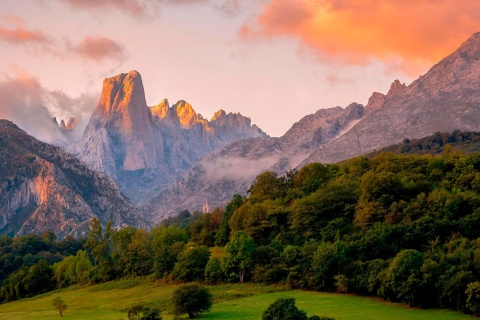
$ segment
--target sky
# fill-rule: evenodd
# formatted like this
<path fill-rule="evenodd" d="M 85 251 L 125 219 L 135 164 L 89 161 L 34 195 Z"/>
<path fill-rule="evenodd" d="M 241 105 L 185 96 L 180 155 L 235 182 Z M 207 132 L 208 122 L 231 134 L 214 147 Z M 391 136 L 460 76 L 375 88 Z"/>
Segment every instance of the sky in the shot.
<path fill-rule="evenodd" d="M 81 118 L 84 127 L 96 105 L 104 78 L 136 69 L 142 76 L 148 105 L 153 106 L 166 97 L 171 105 L 180 99 L 189 102 L 197 112 L 209 119 L 219 109 L 245 115 L 271 136 L 282 136 L 295 122 L 319 109 L 340 106 L 344 107 L 353 102 L 366 104 L 373 91 L 386 93 L 394 79 L 409 84 L 458 47 L 474 33 L 480 30 L 480 2 L 476 0 L 154 0 L 1 0 L 0 6 L 0 118 L 10 119 L 32 134 L 44 140 L 51 140 L 43 129 L 50 125 L 49 115 L 65 120 L 74 115 Z"/>

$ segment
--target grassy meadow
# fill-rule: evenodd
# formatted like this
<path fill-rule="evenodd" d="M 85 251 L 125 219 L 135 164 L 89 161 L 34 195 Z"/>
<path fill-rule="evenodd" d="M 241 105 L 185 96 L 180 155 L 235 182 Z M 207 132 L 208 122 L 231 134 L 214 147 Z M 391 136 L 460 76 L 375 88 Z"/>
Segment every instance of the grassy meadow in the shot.
<path fill-rule="evenodd" d="M 426 310 L 412 309 L 400 304 L 388 303 L 372 298 L 306 291 L 284 291 L 279 287 L 254 284 L 226 284 L 209 287 L 214 296 L 214 305 L 211 311 L 202 315 L 199 319 L 260 319 L 263 311 L 275 300 L 282 297 L 295 297 L 298 308 L 306 310 L 309 316 L 313 314 L 329 316 L 338 320 L 361 319 L 379 320 L 384 319 L 408 319 L 421 320 L 425 319 L 446 320 L 471 319 L 474 318 L 454 311 L 434 309 Z M 32 298 L 0 305 L 0 320 L 41 319 L 59 319 L 59 312 L 53 309 L 51 301 L 58 296 L 62 297 L 68 305 L 68 309 L 64 313 L 63 319 L 110 319 L 114 320 L 127 319 L 126 309 L 133 305 L 142 303 L 151 306 L 159 307 L 162 311 L 163 319 L 169 320 L 174 318 L 169 311 L 169 300 L 176 285 L 166 285 L 146 280 L 131 279 L 118 281 L 87 287 L 73 287 L 55 291 Z"/>

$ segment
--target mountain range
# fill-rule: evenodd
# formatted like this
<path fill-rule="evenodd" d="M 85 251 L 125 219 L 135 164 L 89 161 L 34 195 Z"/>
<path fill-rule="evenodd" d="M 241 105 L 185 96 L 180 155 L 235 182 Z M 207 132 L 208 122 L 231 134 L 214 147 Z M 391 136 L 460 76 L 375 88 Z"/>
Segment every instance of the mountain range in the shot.
<path fill-rule="evenodd" d="M 267 137 L 257 126 L 251 124 L 251 120 L 239 114 L 227 114 L 222 110 L 217 111 L 210 121 L 197 114 L 190 104 L 184 101 L 180 101 L 170 107 L 168 101 L 164 100 L 154 107 L 147 107 L 142 79 L 138 71 L 132 71 L 127 74 L 122 74 L 104 80 L 103 87 L 99 102 L 80 140 L 69 147 L 69 151 L 87 164 L 92 169 L 104 172 L 114 179 L 122 191 L 134 202 L 139 203 L 154 196 L 207 154 L 220 147 L 236 140 L 253 137 Z"/>
<path fill-rule="evenodd" d="M 209 120 L 200 115 L 186 101 L 180 101 L 171 106 L 166 99 L 154 106 L 147 106 L 141 75 L 136 70 L 105 79 L 100 99 L 81 139 L 67 148 L 71 155 L 33 139 L 9 122 L 1 121 L 2 147 L 18 160 L 18 168 L 9 175 L 0 175 L 0 200 L 4 202 L 3 217 L 3 228 L 12 232 L 39 231 L 43 221 L 54 219 L 78 221 L 65 226 L 54 224 L 64 233 L 80 233 L 85 228 L 83 222 L 96 215 L 105 219 L 113 218 L 116 224 L 145 225 L 158 222 L 183 210 L 198 210 L 223 206 L 236 193 L 244 194 L 257 175 L 266 170 L 271 170 L 280 175 L 312 162 L 336 162 L 368 153 L 404 140 L 424 137 L 439 131 L 450 132 L 455 130 L 480 131 L 480 33 L 476 33 L 455 51 L 433 67 L 425 74 L 408 86 L 395 79 L 387 94 L 374 92 L 365 106 L 354 102 L 345 108 L 337 107 L 319 110 L 295 123 L 281 138 L 270 137 L 243 115 L 219 111 Z M 50 170 L 47 174 L 55 177 L 49 197 L 58 197 L 50 206 L 35 192 L 32 183 L 46 176 L 44 170 Z M 77 208 L 71 203 L 63 204 L 56 191 L 62 188 L 82 199 L 84 204 Z M 2 165 L 12 169 L 16 162 L 8 162 L 4 155 Z M 101 206 L 110 196 L 114 199 L 109 209 Z M 72 167 L 74 162 L 77 176 L 73 177 L 67 169 Z M 28 140 L 28 147 L 11 141 Z M 83 189 L 92 191 L 85 195 Z"/>

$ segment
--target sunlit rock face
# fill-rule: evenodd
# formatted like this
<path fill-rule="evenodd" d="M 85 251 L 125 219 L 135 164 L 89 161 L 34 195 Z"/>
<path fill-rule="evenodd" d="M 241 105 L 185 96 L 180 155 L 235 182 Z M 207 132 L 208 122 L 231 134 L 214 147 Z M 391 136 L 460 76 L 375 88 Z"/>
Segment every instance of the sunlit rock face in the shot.
<path fill-rule="evenodd" d="M 146 104 L 142 80 L 139 72 L 133 71 L 127 74 L 122 74 L 104 80 L 103 87 L 99 102 L 86 128 L 82 139 L 71 148 L 72 151 L 80 154 L 82 159 L 93 169 L 102 171 L 113 177 L 120 171 L 132 171 L 156 167 L 157 160 L 163 157 L 162 149 L 156 146 L 162 144 L 161 136 L 157 136 L 152 126 L 151 115 Z"/>
<path fill-rule="evenodd" d="M 37 233 L 51 230 L 60 236 L 85 234 L 88 230 L 88 226 L 92 218 L 97 217 L 104 223 L 111 220 L 116 228 L 128 225 L 143 227 L 149 226 L 107 175 L 90 169 L 82 162 L 61 149 L 39 141 L 27 134 L 10 121 L 0 120 L 0 194 L 0 234 L 20 235 L 32 232 Z"/>
<path fill-rule="evenodd" d="M 114 179 L 123 192 L 136 203 L 144 201 L 152 197 L 197 162 L 205 155 L 224 145 L 240 139 L 267 136 L 256 126 L 251 124 L 251 120 L 239 114 L 227 114 L 221 110 L 216 117 L 209 121 L 196 112 L 191 105 L 182 100 L 171 106 L 166 98 L 154 106 L 148 108 L 145 98 L 144 88 L 140 74 L 136 70 L 125 74 L 121 74 L 104 80 L 101 97 L 80 141 L 70 146 L 68 150 L 87 163 L 90 168 L 104 172 Z"/>

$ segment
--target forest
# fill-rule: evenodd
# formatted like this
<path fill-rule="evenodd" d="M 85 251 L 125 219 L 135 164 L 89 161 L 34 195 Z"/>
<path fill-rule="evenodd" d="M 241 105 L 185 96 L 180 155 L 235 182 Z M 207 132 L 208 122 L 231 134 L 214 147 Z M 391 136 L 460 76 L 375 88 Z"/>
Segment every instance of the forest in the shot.
<path fill-rule="evenodd" d="M 92 221 L 89 232 L 85 239 L 66 238 L 57 242 L 53 233 L 12 238 L 5 236 L 0 237 L 0 277 L 3 281 L 0 291 L 0 300 L 5 302 L 31 296 L 45 291 L 77 284 L 89 284 L 140 276 L 153 277 L 168 282 L 202 282 L 212 284 L 227 282 L 251 282 L 277 284 L 290 288 L 376 296 L 389 301 L 396 301 L 420 308 L 443 307 L 480 316 L 480 153 L 466 154 L 446 145 L 441 154 L 408 155 L 380 152 L 367 157 L 357 157 L 339 164 L 309 164 L 297 171 L 291 171 L 282 176 L 267 171 L 259 175 L 249 189 L 247 196 L 235 195 L 225 207 L 206 214 L 185 211 L 150 230 L 127 227 L 117 231 L 109 224 L 103 227 L 98 219 Z"/>

